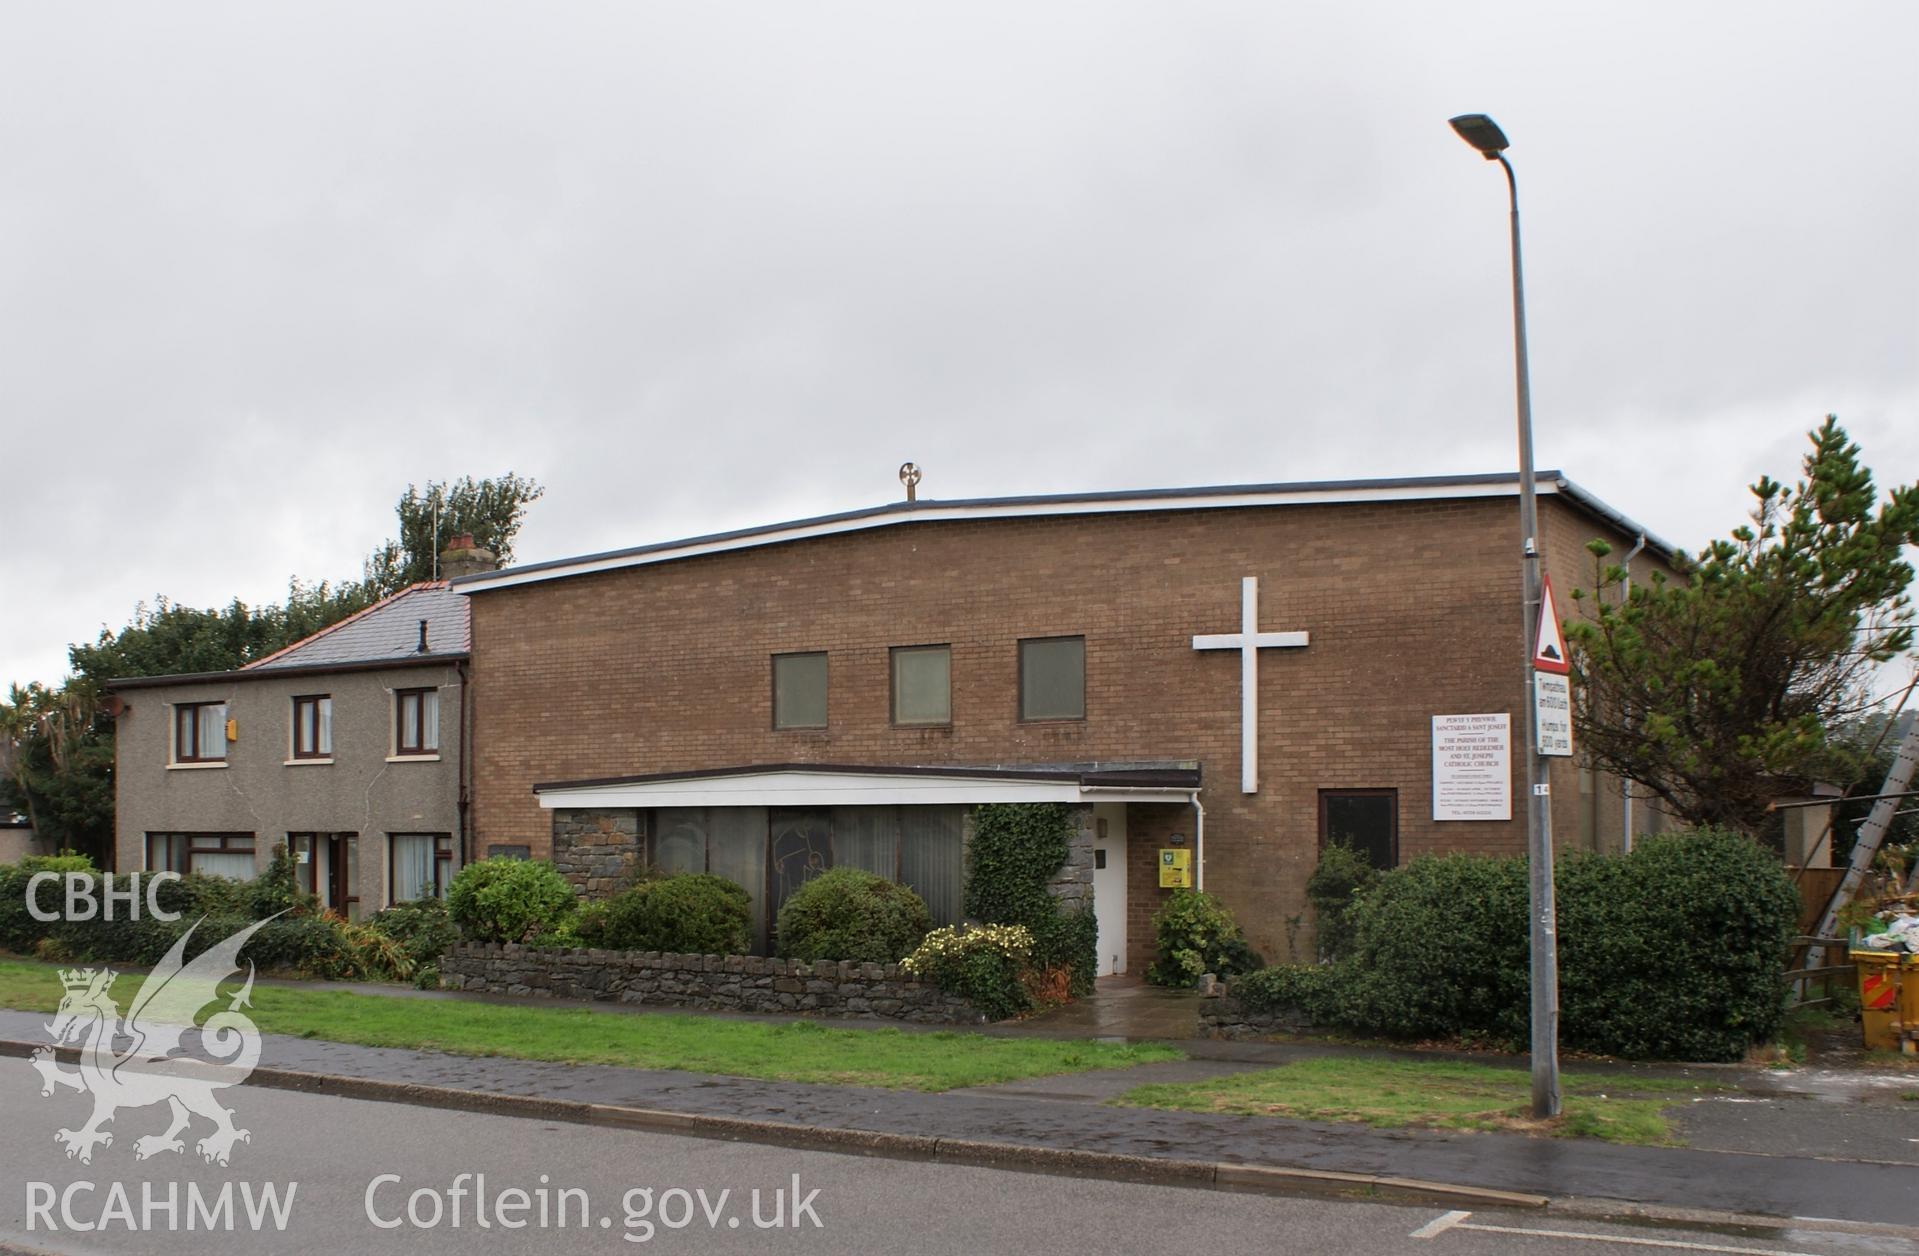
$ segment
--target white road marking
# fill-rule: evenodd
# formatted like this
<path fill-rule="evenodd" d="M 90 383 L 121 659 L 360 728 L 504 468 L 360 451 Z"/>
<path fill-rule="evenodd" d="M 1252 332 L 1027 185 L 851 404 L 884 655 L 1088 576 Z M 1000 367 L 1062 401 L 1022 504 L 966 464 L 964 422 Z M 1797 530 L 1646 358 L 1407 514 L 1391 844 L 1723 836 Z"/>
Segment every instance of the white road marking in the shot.
<path fill-rule="evenodd" d="M 1429 1240 L 1449 1231 L 1460 1230 L 1609 1243 L 1618 1245 L 1725 1254 L 1729 1256 L 1822 1256 L 1817 1253 L 1720 1245 L 1630 1236 L 1508 1226 L 1469 1222 L 1470 1212 L 1452 1211 L 1441 1215 L 1411 1233 L 1410 1237 Z"/>
<path fill-rule="evenodd" d="M 1443 1214 L 1411 1233 L 1410 1237 L 1418 1239 L 1431 1239 L 1460 1223 L 1472 1214 L 1468 1211 L 1453 1211 Z"/>

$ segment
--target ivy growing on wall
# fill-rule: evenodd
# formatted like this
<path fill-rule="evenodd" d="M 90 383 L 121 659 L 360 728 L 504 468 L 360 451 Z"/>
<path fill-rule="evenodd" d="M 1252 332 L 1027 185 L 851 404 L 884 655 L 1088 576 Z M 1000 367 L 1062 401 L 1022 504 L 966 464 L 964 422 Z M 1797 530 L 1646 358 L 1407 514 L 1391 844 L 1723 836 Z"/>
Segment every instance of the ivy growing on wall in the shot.
<path fill-rule="evenodd" d="M 1033 963 L 1039 969 L 1066 973 L 1068 990 L 1073 995 L 1091 994 L 1097 961 L 1097 923 L 1091 909 L 1065 910 L 1047 887 L 1067 860 L 1075 827 L 1072 809 L 1063 804 L 986 804 L 975 809 L 964 901 L 966 915 L 987 923 L 1025 926 L 1034 937 Z"/>

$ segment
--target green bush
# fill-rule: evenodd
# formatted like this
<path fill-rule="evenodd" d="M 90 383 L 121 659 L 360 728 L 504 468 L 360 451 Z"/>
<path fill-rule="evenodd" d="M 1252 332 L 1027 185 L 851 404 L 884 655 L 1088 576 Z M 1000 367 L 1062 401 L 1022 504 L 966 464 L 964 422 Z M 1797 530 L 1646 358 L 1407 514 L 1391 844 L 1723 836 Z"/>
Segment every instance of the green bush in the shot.
<path fill-rule="evenodd" d="M 445 901 L 435 898 L 401 902 L 378 912 L 366 921 L 364 926 L 398 946 L 404 965 L 387 962 L 379 966 L 394 970 L 396 975 L 412 978 L 417 984 L 429 987 L 437 983 L 438 965 L 446 950 L 460 940 L 459 929 L 451 922 Z"/>
<path fill-rule="evenodd" d="M 1581 856 L 1560 864 L 1556 876 L 1562 1046 L 1630 1058 L 1737 1060 L 1752 1044 L 1772 1038 L 1783 1019 L 1786 991 L 1784 966 L 1797 918 L 1797 895 L 1777 858 L 1736 832 L 1700 830 L 1643 839 L 1628 856 Z M 1452 855 L 1423 857 L 1382 876 L 1352 911 L 1353 941 L 1349 957 L 1327 970 L 1340 998 L 1314 1010 L 1316 1019 L 1362 1033 L 1405 1039 L 1464 1038 L 1519 1048 L 1529 1037 L 1528 883 L 1524 859 Z"/>
<path fill-rule="evenodd" d="M 1056 972 L 1065 974 L 1065 993 L 1073 997 L 1085 997 L 1093 994 L 1098 962 L 1098 926 L 1095 912 L 1089 908 L 1078 910 L 1055 910 L 1050 918 L 1030 928 L 1034 938 L 1033 966 L 1043 972 Z"/>
<path fill-rule="evenodd" d="M 908 887 L 856 868 L 835 868 L 813 877 L 791 895 L 778 912 L 776 926 L 777 955 L 792 959 L 892 963 L 913 951 L 933 926 L 925 902 Z"/>
<path fill-rule="evenodd" d="M 1004 1019 L 1024 1011 L 1030 1006 L 1027 981 L 1032 962 L 1034 941 L 1030 931 L 1019 925 L 969 925 L 943 927 L 928 934 L 917 949 L 902 961 L 902 969 L 915 978 L 930 981 L 944 991 L 969 999 L 990 1020 Z"/>
<path fill-rule="evenodd" d="M 1148 973 L 1148 980 L 1158 984 L 1178 987 L 1189 986 L 1207 972 L 1223 978 L 1260 969 L 1264 962 L 1245 941 L 1230 912 L 1214 896 L 1194 889 L 1175 889 L 1153 918 L 1157 958 Z"/>
<path fill-rule="evenodd" d="M 744 889 L 720 876 L 695 872 L 644 881 L 602 902 L 586 905 L 569 928 L 552 940 L 561 943 L 617 950 L 671 952 L 685 954 L 744 954 L 750 946 L 750 898 Z"/>
<path fill-rule="evenodd" d="M 1324 847 L 1305 889 L 1314 911 L 1319 958 L 1336 961 L 1351 948 L 1354 927 L 1351 918 L 1356 901 L 1378 881 L 1379 873 L 1365 856 L 1342 842 L 1335 842 Z"/>
<path fill-rule="evenodd" d="M 1529 1025 L 1528 894 L 1524 860 L 1456 854 L 1420 857 L 1384 875 L 1352 912 L 1352 950 L 1344 963 L 1347 998 L 1343 1013 L 1353 1028 L 1390 1037 L 1417 1039 L 1456 1036 L 1511 1046 L 1525 1042 Z"/>
<path fill-rule="evenodd" d="M 298 867 L 284 842 L 274 845 L 268 868 L 250 882 L 237 883 L 251 919 L 264 919 L 283 913 L 304 915 L 318 913 L 319 899 L 300 888 L 298 877 Z M 201 880 L 219 880 L 214 877 Z"/>
<path fill-rule="evenodd" d="M 1326 1024 L 1339 1019 L 1341 970 L 1328 965 L 1274 965 L 1232 980 L 1229 988 L 1231 996 L 1250 1012 L 1269 1014 L 1292 1014 L 1309 1023 Z"/>
<path fill-rule="evenodd" d="M 1074 812 L 1063 804 L 986 804 L 974 810 L 963 908 L 969 916 L 989 923 L 1022 926 L 1035 940 L 1031 964 L 1043 972 L 1064 973 L 1066 992 L 1080 997 L 1091 993 L 1097 968 L 1097 923 L 1092 911 L 1064 909 L 1048 887 L 1067 859 L 1074 830 Z"/>
<path fill-rule="evenodd" d="M 1737 1060 L 1753 1044 L 1774 1038 L 1783 1022 L 1787 993 L 1785 965 L 1798 917 L 1798 897 L 1779 859 L 1739 833 L 1697 829 L 1688 833 L 1641 838 L 1626 857 L 1583 857 L 1564 864 L 1557 872 L 1562 1036 L 1567 1047 L 1635 1058 Z"/>
<path fill-rule="evenodd" d="M 471 862 L 457 873 L 447 893 L 448 916 L 467 938 L 481 942 L 524 943 L 557 929 L 577 908 L 572 886 L 546 861 L 496 858 Z"/>

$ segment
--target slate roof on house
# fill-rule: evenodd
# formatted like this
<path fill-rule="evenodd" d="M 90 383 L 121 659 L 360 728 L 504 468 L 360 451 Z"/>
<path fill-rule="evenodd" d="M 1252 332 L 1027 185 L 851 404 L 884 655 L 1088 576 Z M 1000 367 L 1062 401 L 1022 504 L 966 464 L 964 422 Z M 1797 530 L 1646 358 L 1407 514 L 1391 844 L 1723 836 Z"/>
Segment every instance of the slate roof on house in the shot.
<path fill-rule="evenodd" d="M 452 591 L 446 580 L 412 584 L 356 614 L 240 669 L 247 672 L 415 659 L 468 653 L 470 640 L 467 598 Z M 420 622 L 426 621 L 428 650 L 420 651 Z"/>

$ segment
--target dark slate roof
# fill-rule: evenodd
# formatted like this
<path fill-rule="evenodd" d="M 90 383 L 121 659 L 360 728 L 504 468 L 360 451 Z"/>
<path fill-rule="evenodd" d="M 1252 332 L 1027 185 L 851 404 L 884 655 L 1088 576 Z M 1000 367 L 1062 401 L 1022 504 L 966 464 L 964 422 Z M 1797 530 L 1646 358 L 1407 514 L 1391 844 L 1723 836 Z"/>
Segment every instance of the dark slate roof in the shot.
<path fill-rule="evenodd" d="M 470 646 L 467 598 L 452 591 L 445 580 L 412 585 L 348 618 L 241 669 L 250 672 L 347 664 L 364 664 L 465 654 Z M 427 621 L 428 651 L 420 651 L 420 621 Z"/>

